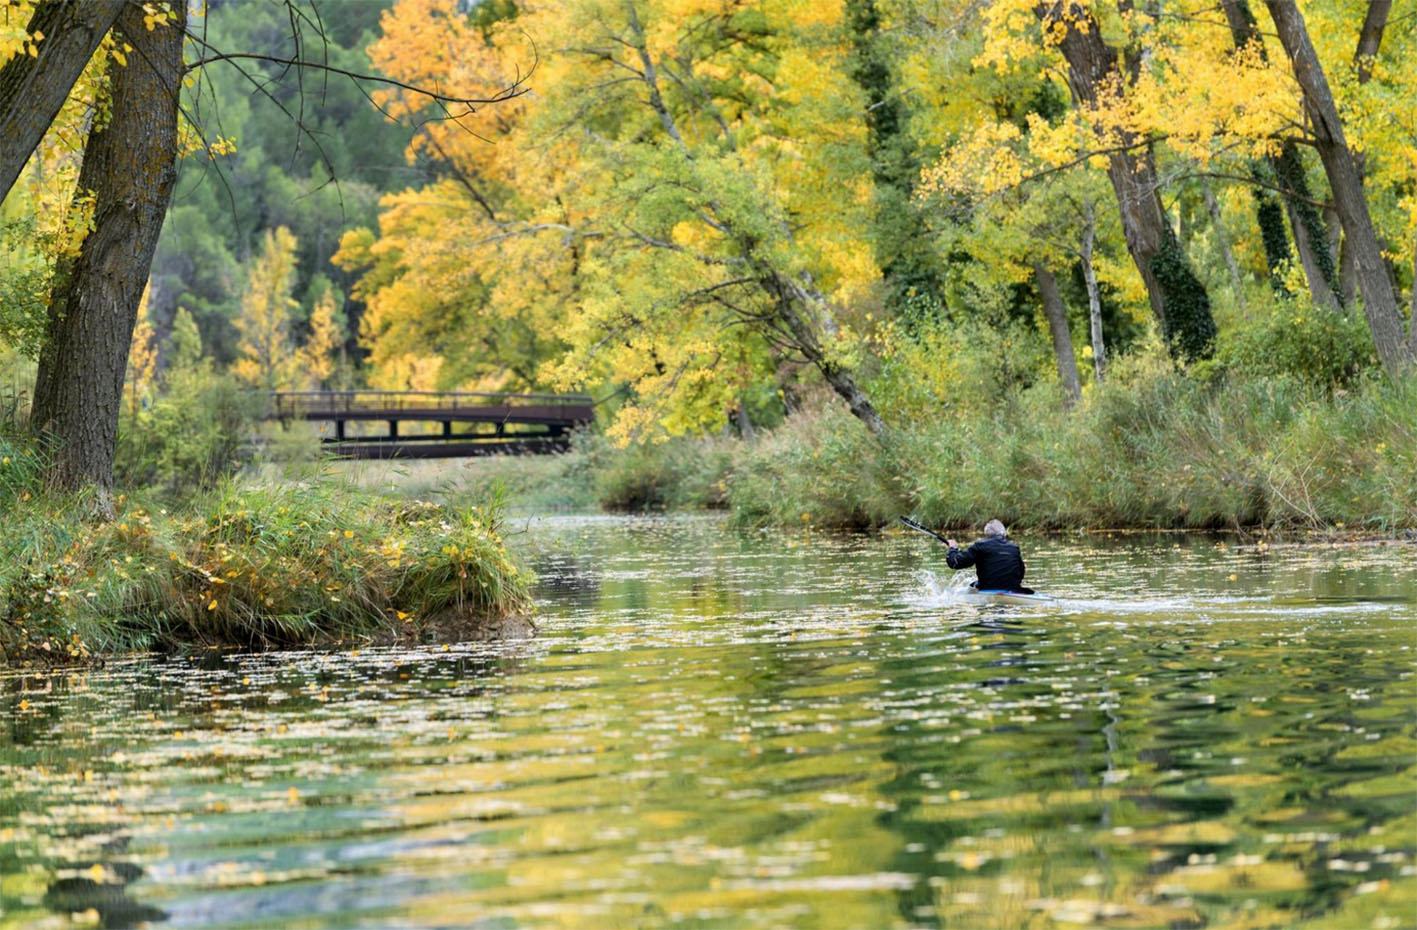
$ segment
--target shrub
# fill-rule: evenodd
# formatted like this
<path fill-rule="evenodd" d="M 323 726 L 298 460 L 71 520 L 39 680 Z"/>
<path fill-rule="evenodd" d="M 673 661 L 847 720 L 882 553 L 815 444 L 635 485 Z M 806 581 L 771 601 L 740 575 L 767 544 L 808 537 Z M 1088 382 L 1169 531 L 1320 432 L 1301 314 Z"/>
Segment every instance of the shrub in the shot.
<path fill-rule="evenodd" d="M 1216 360 L 1240 378 L 1293 377 L 1305 382 L 1327 387 L 1348 386 L 1364 372 L 1374 370 L 1377 364 L 1371 333 L 1360 312 L 1336 313 L 1296 299 L 1266 303 L 1241 324 L 1224 331 L 1220 341 Z"/>
<path fill-rule="evenodd" d="M 175 496 L 211 489 L 242 466 L 259 413 L 259 398 L 241 389 L 232 377 L 213 373 L 206 364 L 198 364 L 168 373 L 164 391 L 148 406 L 135 411 L 126 408 L 120 416 L 115 459 L 115 479 L 121 486 L 155 488 Z"/>

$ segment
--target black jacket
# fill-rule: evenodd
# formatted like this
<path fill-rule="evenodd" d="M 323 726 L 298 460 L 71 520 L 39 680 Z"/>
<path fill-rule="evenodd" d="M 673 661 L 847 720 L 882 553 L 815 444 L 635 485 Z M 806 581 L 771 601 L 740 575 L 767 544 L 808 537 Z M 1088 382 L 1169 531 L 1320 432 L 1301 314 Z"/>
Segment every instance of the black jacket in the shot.
<path fill-rule="evenodd" d="M 1025 565 L 1018 546 L 1004 537 L 986 537 L 963 550 L 952 548 L 947 552 L 947 562 L 951 569 L 961 569 L 976 566 L 978 576 L 977 587 L 981 590 L 1000 590 L 1015 591 L 1024 589 L 1022 584 L 1025 572 Z"/>

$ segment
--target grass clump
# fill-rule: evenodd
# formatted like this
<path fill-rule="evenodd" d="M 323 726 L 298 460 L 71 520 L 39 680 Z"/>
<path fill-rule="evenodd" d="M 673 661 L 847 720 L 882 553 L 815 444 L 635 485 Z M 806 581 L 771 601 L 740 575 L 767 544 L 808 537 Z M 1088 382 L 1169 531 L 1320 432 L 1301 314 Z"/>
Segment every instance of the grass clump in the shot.
<path fill-rule="evenodd" d="M 724 438 L 699 438 L 678 437 L 659 442 L 618 448 L 602 437 L 586 442 L 580 452 L 586 459 L 586 469 L 592 477 L 595 501 L 602 509 L 623 512 L 638 512 L 672 509 L 716 509 L 726 506 L 727 475 L 732 467 L 736 443 Z"/>
<path fill-rule="evenodd" d="M 40 490 L 41 460 L 31 447 L 11 439 L 0 439 L 0 496 L 19 518 L 0 543 L 0 649 L 10 661 L 77 661 L 99 652 L 215 644 L 260 647 L 351 641 L 484 636 L 529 615 L 527 577 L 509 555 L 500 538 L 500 511 L 490 502 L 462 506 L 393 499 L 325 482 L 249 489 L 229 484 L 174 511 L 155 510 L 120 495 L 114 520 L 93 521 L 81 501 L 51 497 Z"/>

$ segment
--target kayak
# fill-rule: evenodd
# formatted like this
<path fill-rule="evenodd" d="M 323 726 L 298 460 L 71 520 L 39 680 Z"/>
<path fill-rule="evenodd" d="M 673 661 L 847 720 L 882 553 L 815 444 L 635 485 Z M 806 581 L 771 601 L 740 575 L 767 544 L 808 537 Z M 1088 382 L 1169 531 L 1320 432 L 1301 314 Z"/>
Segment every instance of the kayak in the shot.
<path fill-rule="evenodd" d="M 1037 593 L 1026 593 L 1003 590 L 981 590 L 973 588 L 965 588 L 958 593 L 957 598 L 960 602 L 983 606 L 994 605 L 1023 606 L 1050 606 L 1058 603 L 1057 599 L 1048 595 Z"/>

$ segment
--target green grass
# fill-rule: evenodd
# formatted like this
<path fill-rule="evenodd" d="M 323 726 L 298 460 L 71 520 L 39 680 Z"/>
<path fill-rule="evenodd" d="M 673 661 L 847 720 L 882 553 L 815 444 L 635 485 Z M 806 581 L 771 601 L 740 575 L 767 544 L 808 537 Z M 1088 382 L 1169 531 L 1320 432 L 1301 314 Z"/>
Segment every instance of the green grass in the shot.
<path fill-rule="evenodd" d="M 811 523 L 851 529 L 883 525 L 902 512 L 944 527 L 976 527 L 993 515 L 1010 524 L 1047 529 L 1102 528 L 1358 528 L 1386 534 L 1417 525 L 1417 378 L 1396 383 L 1377 377 L 1336 393 L 1286 377 L 1208 382 L 1175 374 L 1151 373 L 1106 385 L 1069 413 L 1060 408 L 1050 387 L 1028 390 L 1000 406 L 899 429 L 879 444 L 845 414 L 833 412 L 786 428 L 741 453 L 727 492 L 736 518 L 743 523 Z"/>
<path fill-rule="evenodd" d="M 1394 533 L 1417 525 L 1417 378 L 1397 383 L 1373 374 L 1338 390 L 1284 374 L 1249 378 L 1181 375 L 1161 366 L 1119 367 L 1109 384 L 1089 392 L 1073 411 L 1063 411 L 1051 383 L 1014 393 L 1000 403 L 950 411 L 898 426 L 880 442 L 836 406 L 797 415 L 755 442 L 677 439 L 654 446 L 616 450 L 600 442 L 583 451 L 599 505 L 612 510 L 727 506 L 742 525 L 801 525 L 861 529 L 887 525 L 904 512 L 937 526 L 966 530 L 996 516 L 1011 525 L 1041 529 L 1125 528 L 1208 529 L 1255 527 L 1283 530 L 1343 528 L 1376 533 Z"/>

